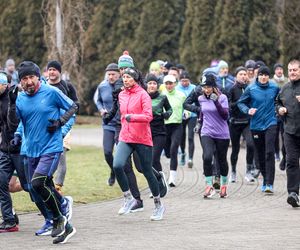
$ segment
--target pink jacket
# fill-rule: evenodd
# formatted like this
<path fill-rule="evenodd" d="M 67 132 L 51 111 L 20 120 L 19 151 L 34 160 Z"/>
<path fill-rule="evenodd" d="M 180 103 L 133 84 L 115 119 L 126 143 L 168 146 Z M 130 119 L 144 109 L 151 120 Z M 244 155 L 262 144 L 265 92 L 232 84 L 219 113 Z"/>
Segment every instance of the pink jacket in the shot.
<path fill-rule="evenodd" d="M 130 143 L 145 144 L 143 145 L 153 146 L 151 131 L 150 127 L 150 123 L 153 118 L 152 113 L 152 106 L 151 99 L 149 95 L 143 88 L 136 84 L 130 89 L 126 89 L 120 92 L 119 96 L 119 100 L 121 120 L 121 129 L 119 137 L 119 141 Z M 127 122 L 124 115 L 130 115 L 130 120 L 131 121 Z"/>

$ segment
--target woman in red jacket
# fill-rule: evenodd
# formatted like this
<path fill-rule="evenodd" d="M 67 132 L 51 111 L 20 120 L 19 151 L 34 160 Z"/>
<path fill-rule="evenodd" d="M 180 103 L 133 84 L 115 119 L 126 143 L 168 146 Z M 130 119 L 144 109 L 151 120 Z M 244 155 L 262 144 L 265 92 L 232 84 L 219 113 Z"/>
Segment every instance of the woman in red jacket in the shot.
<path fill-rule="evenodd" d="M 124 203 L 119 212 L 119 214 L 125 214 L 129 213 L 135 201 L 130 192 L 127 179 L 123 170 L 128 158 L 134 150 L 136 151 L 141 162 L 141 169 L 147 181 L 154 198 L 155 208 L 150 220 L 162 220 L 165 209 L 160 200 L 159 186 L 156 178 L 152 170 L 152 148 L 153 144 L 152 139 L 150 125 L 152 118 L 152 105 L 150 96 L 148 94 L 138 83 L 142 84 L 140 74 L 134 68 L 127 68 L 123 75 L 124 90 L 119 93 L 119 100 L 121 120 L 121 129 L 118 143 L 113 163 L 113 167 L 120 187 L 124 194 Z"/>

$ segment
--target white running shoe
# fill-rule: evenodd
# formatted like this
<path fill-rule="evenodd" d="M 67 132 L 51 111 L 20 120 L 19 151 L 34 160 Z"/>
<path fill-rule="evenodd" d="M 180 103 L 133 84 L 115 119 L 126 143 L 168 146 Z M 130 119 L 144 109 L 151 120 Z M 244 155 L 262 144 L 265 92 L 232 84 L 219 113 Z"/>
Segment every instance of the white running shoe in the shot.
<path fill-rule="evenodd" d="M 165 207 L 160 203 L 161 204 L 155 204 L 155 208 L 150 218 L 151 221 L 158 221 L 163 219 L 163 215 L 165 211 Z"/>
<path fill-rule="evenodd" d="M 132 208 L 135 204 L 135 200 L 131 195 L 128 197 L 124 197 L 124 201 L 123 206 L 119 209 L 118 214 L 121 215 L 128 214 L 131 210 Z"/>

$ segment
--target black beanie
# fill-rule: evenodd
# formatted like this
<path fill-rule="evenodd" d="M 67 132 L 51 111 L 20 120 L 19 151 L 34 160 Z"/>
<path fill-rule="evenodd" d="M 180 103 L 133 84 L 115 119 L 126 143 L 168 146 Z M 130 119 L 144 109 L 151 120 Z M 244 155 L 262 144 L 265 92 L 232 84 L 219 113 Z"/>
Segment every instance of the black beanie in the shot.
<path fill-rule="evenodd" d="M 114 71 L 119 72 L 118 64 L 114 63 L 109 63 L 111 64 L 108 64 L 105 70 L 106 71 Z"/>
<path fill-rule="evenodd" d="M 53 68 L 54 68 L 60 72 L 61 74 L 61 64 L 57 61 L 53 60 L 53 61 L 48 62 L 47 66 L 47 70 L 52 67 Z"/>
<path fill-rule="evenodd" d="M 254 68 L 254 69 L 258 69 L 263 66 L 265 66 L 265 63 L 262 61 L 256 61 Z"/>
<path fill-rule="evenodd" d="M 283 69 L 283 65 L 281 63 L 277 63 L 275 64 L 274 65 L 273 69 L 274 71 L 279 67 Z"/>
<path fill-rule="evenodd" d="M 155 81 L 158 85 L 159 81 L 158 78 L 153 74 L 148 74 L 146 77 L 145 82 L 146 84 L 151 81 Z"/>
<path fill-rule="evenodd" d="M 262 74 L 270 76 L 270 69 L 266 66 L 261 66 L 258 71 L 258 75 Z"/>
<path fill-rule="evenodd" d="M 241 71 L 246 71 L 247 73 L 247 68 L 242 66 L 240 66 L 236 68 L 235 72 L 235 76 Z"/>
<path fill-rule="evenodd" d="M 137 81 L 139 78 L 139 74 L 135 69 L 131 68 L 126 68 L 123 74 L 127 74 L 131 76 L 133 79 Z"/>
<path fill-rule="evenodd" d="M 25 76 L 32 75 L 36 75 L 34 76 L 40 77 L 40 69 L 36 64 L 31 61 L 24 61 L 20 63 L 18 67 L 18 72 L 19 80 L 20 80 Z"/>
<path fill-rule="evenodd" d="M 216 78 L 213 76 L 215 75 L 209 74 L 202 76 L 202 79 L 201 86 L 207 86 L 214 87 L 218 86 L 216 84 Z"/>
<path fill-rule="evenodd" d="M 183 79 L 190 79 L 189 73 L 187 71 L 183 71 L 180 76 L 180 80 Z"/>

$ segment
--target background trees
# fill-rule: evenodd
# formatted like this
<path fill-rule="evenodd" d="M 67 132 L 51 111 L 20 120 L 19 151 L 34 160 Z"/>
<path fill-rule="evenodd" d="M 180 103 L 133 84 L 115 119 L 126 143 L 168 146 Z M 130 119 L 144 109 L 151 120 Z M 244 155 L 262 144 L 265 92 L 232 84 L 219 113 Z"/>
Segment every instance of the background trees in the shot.
<path fill-rule="evenodd" d="M 92 102 L 92 96 L 97 84 L 103 79 L 105 66 L 112 62 L 116 62 L 124 50 L 128 50 L 139 69 L 146 73 L 151 62 L 159 59 L 184 64 L 191 74 L 195 83 L 203 69 L 209 66 L 212 59 L 223 59 L 228 61 L 231 70 L 240 65 L 250 58 L 255 60 L 262 59 L 271 67 L 275 62 L 280 61 L 286 64 L 290 58 L 300 58 L 300 26 L 298 21 L 300 16 L 300 6 L 297 0 L 225 0 L 154 0 L 150 1 L 142 0 L 80 0 L 76 1 L 68 0 L 42 0 L 34 1 L 2 0 L 0 4 L 2 12 L 0 16 L 0 64 L 3 66 L 7 58 L 12 57 L 18 63 L 23 60 L 33 60 L 43 67 L 49 59 L 59 59 L 63 64 L 63 69 L 70 73 L 71 79 L 78 88 L 83 106 L 81 113 L 93 113 L 95 109 Z M 55 42 L 56 36 L 55 10 L 56 2 L 60 3 L 62 12 L 63 48 L 60 54 Z"/>

